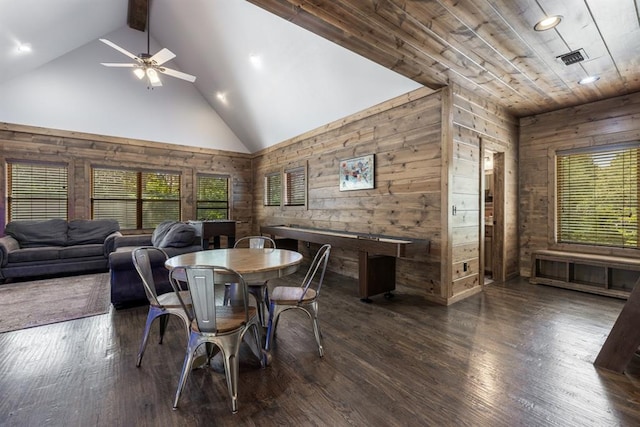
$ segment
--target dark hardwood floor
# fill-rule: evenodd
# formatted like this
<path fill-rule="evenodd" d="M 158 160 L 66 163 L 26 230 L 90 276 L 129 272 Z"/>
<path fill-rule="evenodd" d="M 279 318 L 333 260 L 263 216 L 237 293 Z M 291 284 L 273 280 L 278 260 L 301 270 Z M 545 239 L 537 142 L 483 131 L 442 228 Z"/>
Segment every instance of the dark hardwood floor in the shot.
<path fill-rule="evenodd" d="M 0 335 L 0 426 L 194 426 L 199 425 L 314 426 L 640 426 L 640 362 L 635 360 L 624 376 L 596 369 L 592 364 L 625 301 L 526 283 L 524 279 L 489 285 L 483 293 L 448 307 L 433 305 L 406 291 L 398 290 L 392 300 L 374 296 L 374 304 L 363 304 L 357 297 L 357 281 L 329 273 L 319 304 L 326 356 L 320 360 L 309 323 L 302 313 L 290 312 L 283 314 L 272 365 L 263 370 L 250 356 L 242 362 L 239 384 L 239 413 L 232 415 L 223 374 L 211 369 L 197 369 L 190 375 L 177 412 L 171 409 L 184 354 L 185 339 L 176 319 L 172 319 L 163 345 L 157 345 L 157 323 L 141 367 L 135 368 L 136 354 L 147 309 L 143 307 Z M 279 282 L 298 281 L 296 275 Z"/>

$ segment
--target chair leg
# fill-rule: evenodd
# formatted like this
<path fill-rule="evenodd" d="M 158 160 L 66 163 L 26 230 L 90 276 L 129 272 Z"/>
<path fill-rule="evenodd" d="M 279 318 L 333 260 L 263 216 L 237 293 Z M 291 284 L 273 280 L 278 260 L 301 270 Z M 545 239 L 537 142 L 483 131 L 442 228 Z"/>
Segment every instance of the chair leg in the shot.
<path fill-rule="evenodd" d="M 232 413 L 237 413 L 238 409 L 237 393 L 238 387 L 239 363 L 239 353 L 241 338 L 240 336 L 229 336 L 226 343 L 220 347 L 223 354 L 225 369 L 225 375 L 230 396 Z"/>
<path fill-rule="evenodd" d="M 268 352 L 270 351 L 271 344 L 273 332 L 273 324 L 274 308 L 273 304 L 271 304 L 269 312 L 269 316 L 267 324 L 267 328 L 265 344 L 265 351 Z"/>
<path fill-rule="evenodd" d="M 230 288 L 231 284 L 226 283 L 225 286 L 223 300 L 223 304 L 224 306 L 229 305 L 230 295 Z"/>
<path fill-rule="evenodd" d="M 278 321 L 281 310 L 274 302 L 271 302 L 267 327 L 265 346 L 265 351 L 269 353 L 274 340 Z"/>
<path fill-rule="evenodd" d="M 163 344 L 163 339 L 166 329 L 167 324 L 169 319 L 169 315 L 165 314 L 160 316 L 159 315 L 160 327 L 160 337 L 159 344 Z"/>
<path fill-rule="evenodd" d="M 181 373 L 173 404 L 173 410 L 177 409 L 179 399 L 184 388 L 186 384 L 187 378 L 191 371 L 191 367 L 193 362 L 195 352 L 199 346 L 196 340 L 191 336 L 190 338 Z"/>
<path fill-rule="evenodd" d="M 316 341 L 318 346 L 320 358 L 324 356 L 324 350 L 322 345 L 321 336 L 317 314 L 317 303 L 315 300 L 311 305 L 310 315 L 312 323 L 314 333 Z"/>
<path fill-rule="evenodd" d="M 253 354 L 260 360 L 261 366 L 263 368 L 266 366 L 265 353 L 262 346 L 263 336 L 263 327 L 260 325 L 255 323 L 251 323 L 243 335 L 243 339 L 247 344 L 250 348 Z M 248 332 L 250 336 L 246 338 L 245 337 Z"/>
<path fill-rule="evenodd" d="M 267 321 L 267 315 L 268 311 L 267 302 L 264 298 L 266 286 L 262 285 L 257 286 L 249 286 L 249 293 L 253 295 L 256 301 L 256 306 L 261 327 L 266 327 Z"/>
<path fill-rule="evenodd" d="M 151 326 L 153 322 L 157 316 L 157 314 L 154 308 L 150 307 L 147 318 L 145 324 L 143 335 L 136 361 L 136 367 L 140 367 L 150 332 Z"/>

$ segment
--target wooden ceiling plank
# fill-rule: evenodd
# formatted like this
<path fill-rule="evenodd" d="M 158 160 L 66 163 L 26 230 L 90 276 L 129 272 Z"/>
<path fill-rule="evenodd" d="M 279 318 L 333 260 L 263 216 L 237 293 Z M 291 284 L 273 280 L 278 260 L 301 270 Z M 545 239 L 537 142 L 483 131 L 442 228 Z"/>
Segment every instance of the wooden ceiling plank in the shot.
<path fill-rule="evenodd" d="M 637 34 L 632 24 L 598 30 L 600 23 L 590 23 L 589 5 L 599 3 L 595 0 L 435 0 L 248 0 L 259 6 L 346 48 L 431 88 L 456 83 L 470 91 L 477 91 L 520 117 L 593 101 L 605 97 L 640 89 L 640 80 L 636 77 L 640 59 L 637 48 L 629 45 L 628 34 Z M 555 57 L 582 46 L 581 42 L 590 44 L 587 54 L 598 56 L 575 66 L 566 66 Z M 541 32 L 533 31 L 533 25 L 546 14 L 560 13 L 566 18 L 557 29 Z M 597 10 L 593 16 L 615 15 L 628 7 L 618 7 L 620 2 L 627 1 L 635 9 L 634 0 L 620 0 L 606 5 L 610 11 Z M 596 85 L 577 85 L 579 79 L 597 70 L 603 77 Z M 600 55 L 608 49 L 610 55 Z"/>
<path fill-rule="evenodd" d="M 632 1 L 619 2 L 618 8 L 611 8 L 607 2 L 591 1 L 587 0 L 587 4 L 592 14 L 595 18 L 595 23 L 604 40 L 606 40 L 606 48 L 615 66 L 616 71 L 620 76 L 626 93 L 637 91 L 640 87 L 637 76 L 637 72 L 640 67 L 640 33 L 640 18 L 639 14 L 640 0 L 636 0 L 637 4 Z M 613 81 L 613 77 L 608 75 L 607 71 L 600 71 L 601 80 Z"/>
<path fill-rule="evenodd" d="M 390 5 L 394 7 L 390 2 L 379 2 L 376 8 L 367 9 L 360 4 L 356 6 L 346 1 L 325 2 L 330 6 L 323 5 L 323 11 L 331 10 L 330 16 L 338 16 L 341 21 L 357 22 L 361 25 L 367 26 L 373 30 L 361 32 L 368 34 L 394 34 L 395 40 L 402 40 L 402 43 L 397 43 L 388 50 L 388 55 L 397 55 L 401 54 L 415 56 L 425 56 L 435 63 L 443 64 L 448 68 L 448 72 L 456 76 L 455 80 L 466 80 L 475 90 L 480 89 L 487 91 L 490 96 L 494 96 L 498 93 L 507 96 L 506 92 L 513 91 L 506 83 L 476 64 L 471 68 L 472 63 L 449 45 L 440 41 L 437 37 L 430 38 L 424 37 L 417 39 L 396 26 L 390 21 L 382 16 L 386 7 Z M 404 16 L 406 14 L 396 7 L 388 13 Z M 400 17 L 394 22 L 404 22 L 404 18 Z M 323 2 L 315 2 L 316 6 Z M 423 34 L 420 30 L 415 34 Z"/>
<path fill-rule="evenodd" d="M 493 49 L 487 49 L 487 44 L 477 36 L 473 29 L 465 25 L 448 10 L 435 3 L 395 2 L 387 2 L 394 5 L 397 9 L 389 11 L 388 8 L 379 8 L 378 13 L 386 19 L 399 26 L 419 43 L 425 34 L 444 47 L 437 50 L 441 56 L 451 61 L 448 65 L 453 69 L 481 85 L 488 80 L 495 80 L 502 83 L 507 88 L 524 99 L 535 95 L 535 84 L 519 77 L 520 71 L 502 57 Z M 491 54 L 481 57 L 475 52 L 490 51 Z M 433 52 L 438 48 L 437 44 L 425 48 Z M 545 96 L 544 91 L 538 91 L 537 96 Z M 476 78 L 468 71 L 474 71 L 478 74 Z M 404 10 L 403 16 L 399 16 L 398 10 Z M 440 6 L 441 13 L 435 9 Z M 431 15 L 438 18 L 431 19 Z"/>

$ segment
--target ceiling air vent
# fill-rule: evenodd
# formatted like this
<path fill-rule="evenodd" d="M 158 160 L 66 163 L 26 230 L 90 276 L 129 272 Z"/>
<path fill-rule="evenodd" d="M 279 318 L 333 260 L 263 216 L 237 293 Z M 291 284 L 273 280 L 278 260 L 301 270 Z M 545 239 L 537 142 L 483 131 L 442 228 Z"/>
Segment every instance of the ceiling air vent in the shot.
<path fill-rule="evenodd" d="M 584 50 L 585 49 L 579 49 L 574 51 L 561 55 L 556 58 L 561 60 L 566 66 L 581 62 L 589 58 Z"/>

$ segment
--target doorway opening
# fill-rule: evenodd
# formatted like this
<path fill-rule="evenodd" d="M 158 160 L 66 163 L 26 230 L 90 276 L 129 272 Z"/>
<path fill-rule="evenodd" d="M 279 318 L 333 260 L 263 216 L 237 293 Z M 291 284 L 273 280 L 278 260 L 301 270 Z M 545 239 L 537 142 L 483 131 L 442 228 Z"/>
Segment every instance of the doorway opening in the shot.
<path fill-rule="evenodd" d="M 485 285 L 493 282 L 493 249 L 494 243 L 493 239 L 494 223 L 494 194 L 495 190 L 494 175 L 494 152 L 485 149 L 483 159 L 484 193 L 484 283 Z"/>

